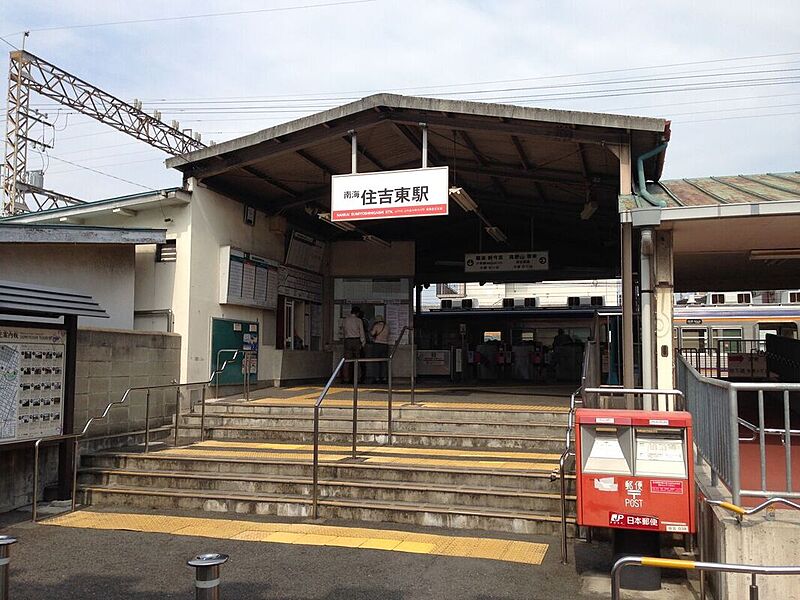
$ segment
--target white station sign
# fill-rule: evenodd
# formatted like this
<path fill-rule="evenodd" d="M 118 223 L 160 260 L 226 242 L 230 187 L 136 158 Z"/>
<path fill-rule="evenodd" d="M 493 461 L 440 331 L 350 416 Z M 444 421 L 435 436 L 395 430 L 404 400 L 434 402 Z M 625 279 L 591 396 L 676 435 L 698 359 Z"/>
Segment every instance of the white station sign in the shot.
<path fill-rule="evenodd" d="M 538 251 L 534 252 L 504 252 L 465 254 L 465 272 L 507 272 L 549 270 L 549 253 L 545 251 Z"/>
<path fill-rule="evenodd" d="M 331 221 L 347 221 L 447 215 L 449 203 L 448 167 L 433 167 L 431 168 L 337 175 L 332 176 Z"/>

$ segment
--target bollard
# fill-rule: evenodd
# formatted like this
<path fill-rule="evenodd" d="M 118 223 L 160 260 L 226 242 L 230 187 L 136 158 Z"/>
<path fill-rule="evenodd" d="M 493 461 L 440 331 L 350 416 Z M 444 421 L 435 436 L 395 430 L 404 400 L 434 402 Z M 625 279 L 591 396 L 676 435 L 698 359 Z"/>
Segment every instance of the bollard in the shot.
<path fill-rule="evenodd" d="M 14 544 L 17 540 L 10 536 L 0 535 L 0 600 L 9 600 L 9 566 L 10 560 L 9 556 L 10 546 Z"/>
<path fill-rule="evenodd" d="M 188 566 L 195 568 L 196 572 L 195 578 L 196 600 L 220 600 L 219 584 L 220 580 L 220 566 L 229 560 L 229 556 L 225 554 L 212 553 L 198 554 L 194 559 L 187 561 Z"/>

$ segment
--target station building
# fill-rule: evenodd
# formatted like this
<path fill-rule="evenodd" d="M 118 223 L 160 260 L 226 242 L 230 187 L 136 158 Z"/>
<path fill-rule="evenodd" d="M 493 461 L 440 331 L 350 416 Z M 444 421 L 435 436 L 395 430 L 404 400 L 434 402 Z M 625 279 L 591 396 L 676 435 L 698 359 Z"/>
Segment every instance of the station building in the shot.
<path fill-rule="evenodd" d="M 674 293 L 800 288 L 800 254 L 796 233 L 800 224 L 800 176 L 797 172 L 660 182 L 671 134 L 669 120 L 380 94 L 166 161 L 184 174 L 183 187 L 5 218 L 3 224 L 52 225 L 166 231 L 163 241 L 135 246 L 132 327 L 180 334 L 180 380 L 205 382 L 226 350 L 245 349 L 257 353 L 256 367 L 246 376 L 264 386 L 326 380 L 343 351 L 341 321 L 357 304 L 369 319 L 385 317 L 400 347 L 393 366 L 397 377 L 413 376 L 420 352 L 460 355 L 462 375 L 481 344 L 511 355 L 511 367 L 526 363 L 525 351 L 543 329 L 572 328 L 579 341 L 593 339 L 601 372 L 615 369 L 624 388 L 691 388 L 698 398 L 709 387 L 676 357 Z M 460 311 L 421 311 L 426 288 L 493 283 L 511 286 L 541 282 L 603 281 L 620 279 L 619 292 L 591 294 L 564 308 L 523 302 L 494 309 L 463 305 Z M 417 218 L 338 218 L 331 202 L 338 175 L 394 173 L 401 181 L 392 189 L 346 189 L 360 209 L 381 210 L 380 202 L 426 206 L 427 199 L 402 177 L 445 168 L 447 184 L 437 198 L 440 208 Z M 719 414 L 697 413 L 704 422 L 695 440 L 712 469 L 711 486 L 723 480 L 738 501 L 752 482 L 740 480 L 738 446 L 714 439 L 717 415 L 738 426 L 730 403 L 714 405 Z M 473 505 L 423 506 L 412 515 L 405 500 L 379 505 L 356 497 L 344 509 L 408 520 L 435 514 L 436 523 L 499 523 L 497 506 L 480 513 Z M 209 495 L 191 490 L 153 490 L 97 485 L 89 489 L 98 496 L 158 497 L 204 507 Z M 441 437 L 443 444 L 485 444 L 516 449 L 516 438 L 440 431 L 417 435 L 419 445 Z M 529 533 L 556 520 L 554 513 L 531 515 L 528 508 L 500 515 L 511 530 Z M 742 547 L 727 545 L 732 532 L 720 518 L 718 554 L 730 562 L 741 561 Z M 221 439 L 248 439 L 259 430 L 220 426 Z M 776 492 L 774 477 L 763 476 L 760 488 L 748 490 L 753 498 Z M 201 417 L 191 412 L 176 419 L 205 435 Z M 494 379 L 497 370 L 480 363 L 473 372 L 476 380 Z M 307 500 L 294 495 L 284 501 L 290 510 L 307 510 Z M 530 424 L 491 423 L 497 432 Z M 237 385 L 243 374 L 234 370 L 222 383 Z M 776 463 L 775 450 L 762 445 L 762 457 Z M 530 442 L 563 445 L 560 435 Z M 283 433 L 307 440 L 308 428 Z M 549 486 L 549 472 L 533 474 Z M 381 483 L 357 481 L 359 490 Z M 213 418 L 253 418 L 217 413 Z M 327 433 L 335 440 L 345 434 L 341 430 Z M 790 447 L 785 472 L 792 472 Z M 766 553 L 782 546 L 763 545 Z"/>

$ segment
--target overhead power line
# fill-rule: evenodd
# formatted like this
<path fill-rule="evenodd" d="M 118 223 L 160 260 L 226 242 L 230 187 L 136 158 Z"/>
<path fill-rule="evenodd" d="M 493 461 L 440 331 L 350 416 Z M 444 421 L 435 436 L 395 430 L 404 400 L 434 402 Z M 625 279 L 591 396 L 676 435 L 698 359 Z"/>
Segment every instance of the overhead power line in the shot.
<path fill-rule="evenodd" d="M 254 14 L 283 12 L 350 5 L 376 2 L 378 0 L 346 0 L 342 1 L 284 7 L 210 13 L 206 13 L 191 15 L 184 15 L 169 17 L 159 17 L 84 24 L 78 24 L 27 29 L 30 33 L 63 30 L 89 28 L 124 25 L 163 22 L 245 15 Z"/>
<path fill-rule="evenodd" d="M 123 178 L 77 163 L 49 154 L 49 158 L 61 162 L 89 171 L 132 185 L 136 186 L 149 191 L 156 191 L 155 189 L 130 180 Z"/>
<path fill-rule="evenodd" d="M 761 59 L 792 56 L 800 56 L 800 51 L 784 53 L 746 56 L 698 61 L 652 65 L 566 74 L 560 74 L 490 81 L 468 82 L 434 85 L 354 90 L 330 92 L 306 93 L 294 93 L 262 97 L 258 96 L 227 96 L 194 98 L 158 98 L 144 99 L 143 101 L 150 103 L 156 102 L 218 100 L 226 99 L 235 100 L 243 100 L 263 98 L 275 99 L 298 98 L 294 101 L 309 101 L 315 98 L 321 100 L 347 100 L 362 94 L 370 94 L 374 93 L 429 90 L 450 88 L 515 83 L 527 81 L 542 81 L 554 79 L 564 79 L 599 75 L 671 68 L 677 67 Z M 728 67 L 731 69 L 762 66 L 770 66 L 783 63 L 767 63 L 760 65 L 743 65 Z M 320 96 L 332 96 L 330 95 L 347 96 L 343 98 L 320 98 Z"/>

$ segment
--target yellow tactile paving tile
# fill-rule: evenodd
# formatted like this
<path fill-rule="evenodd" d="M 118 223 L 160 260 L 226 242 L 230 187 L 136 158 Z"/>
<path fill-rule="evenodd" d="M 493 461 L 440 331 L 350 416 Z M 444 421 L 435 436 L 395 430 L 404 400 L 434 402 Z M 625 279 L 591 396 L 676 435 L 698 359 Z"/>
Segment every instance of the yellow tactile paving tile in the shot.
<path fill-rule="evenodd" d="M 493 469 L 522 471 L 529 470 L 551 470 L 556 464 L 555 458 L 550 462 L 509 461 L 502 460 L 494 461 L 485 460 L 477 461 L 441 458 L 424 458 L 381 456 L 366 456 L 360 455 L 361 462 L 368 464 L 381 465 L 415 466 L 461 468 Z M 207 450 L 197 450 L 193 451 L 178 449 L 163 452 L 167 456 L 185 456 L 200 459 L 204 458 L 217 459 L 244 459 L 255 462 L 271 459 L 310 461 L 314 455 L 310 453 L 294 453 L 290 454 L 280 453 L 238 452 Z M 326 464 L 346 461 L 351 459 L 350 455 L 331 455 L 321 454 L 319 463 Z"/>
<path fill-rule="evenodd" d="M 394 446 L 360 446 L 357 451 L 364 455 L 380 454 L 399 455 L 464 457 L 476 458 L 521 459 L 548 459 L 559 460 L 560 453 L 529 452 L 436 448 L 418 448 Z M 195 448 L 203 448 L 228 449 L 241 448 L 267 450 L 293 450 L 310 452 L 314 447 L 310 444 L 292 444 L 228 441 L 205 441 L 181 448 L 187 450 Z M 334 452 L 345 453 L 351 450 L 351 445 L 338 445 L 324 444 L 319 446 L 320 452 Z M 152 454 L 171 452 L 170 448 Z"/>
<path fill-rule="evenodd" d="M 393 402 L 393 409 L 406 408 L 411 408 L 436 410 L 440 409 L 470 411 L 501 411 L 524 412 L 553 412 L 566 413 L 570 410 L 566 406 L 543 404 L 499 403 L 471 402 L 431 401 L 420 401 L 413 405 L 404 400 Z M 317 399 L 316 395 L 284 398 L 265 398 L 243 402 L 241 406 L 286 406 L 313 407 Z M 346 398 L 326 398 L 322 406 L 323 412 L 326 407 L 342 407 L 347 408 L 352 406 L 352 397 Z M 387 400 L 361 399 L 360 397 L 358 404 L 360 408 L 388 408 Z"/>
<path fill-rule="evenodd" d="M 130 513 L 109 513 L 86 510 L 60 516 L 44 521 L 42 525 L 104 530 L 121 530 L 257 542 L 369 549 L 444 556 L 486 559 L 537 565 L 543 561 L 548 545 L 544 544 L 514 540 L 413 533 L 405 531 L 286 523 L 270 523 L 241 520 L 187 517 Z"/>

